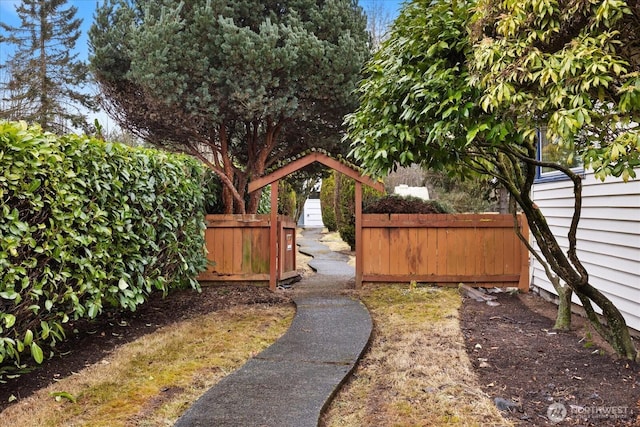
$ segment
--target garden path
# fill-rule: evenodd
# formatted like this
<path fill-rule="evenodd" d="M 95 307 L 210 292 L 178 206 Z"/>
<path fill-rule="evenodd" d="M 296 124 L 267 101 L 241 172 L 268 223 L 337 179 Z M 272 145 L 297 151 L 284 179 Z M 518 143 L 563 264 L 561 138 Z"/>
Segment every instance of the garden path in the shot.
<path fill-rule="evenodd" d="M 372 320 L 365 306 L 357 300 L 344 295 L 343 291 L 353 279 L 355 269 L 347 264 L 348 256 L 333 251 L 319 242 L 322 229 L 304 229 L 298 243 L 302 252 L 314 257 L 309 265 L 317 272 L 295 284 L 292 295 L 298 309 L 289 330 L 274 344 L 247 362 L 243 367 L 227 376 L 202 396 L 176 423 L 175 427 L 217 426 L 296 427 L 317 426 L 322 411 L 351 372 L 368 344 L 372 329 Z"/>

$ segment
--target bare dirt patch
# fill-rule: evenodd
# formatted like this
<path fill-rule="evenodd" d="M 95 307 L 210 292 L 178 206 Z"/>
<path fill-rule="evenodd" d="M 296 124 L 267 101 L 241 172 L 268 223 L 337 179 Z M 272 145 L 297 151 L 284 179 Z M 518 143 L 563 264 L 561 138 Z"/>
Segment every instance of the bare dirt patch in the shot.
<path fill-rule="evenodd" d="M 514 404 L 504 415 L 519 425 L 638 426 L 640 421 L 637 417 L 640 400 L 640 365 L 628 361 L 616 359 L 611 352 L 589 327 L 585 319 L 574 315 L 574 330 L 569 332 L 552 331 L 555 306 L 532 294 L 513 295 L 500 293 L 498 297 L 499 306 L 494 307 L 466 298 L 461 310 L 461 325 L 465 338 L 467 350 L 484 391 L 491 396 Z M 563 421 L 553 423 L 547 411 L 553 403 L 559 411 L 551 414 L 563 418 L 562 407 L 567 411 Z"/>

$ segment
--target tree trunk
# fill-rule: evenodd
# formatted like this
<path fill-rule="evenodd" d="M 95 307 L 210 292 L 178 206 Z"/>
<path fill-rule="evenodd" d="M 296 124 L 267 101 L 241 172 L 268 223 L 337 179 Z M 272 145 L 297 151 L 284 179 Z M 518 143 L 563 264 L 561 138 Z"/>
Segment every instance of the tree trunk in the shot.
<path fill-rule="evenodd" d="M 584 267 L 580 265 L 575 265 L 577 258 L 569 260 L 550 228 L 544 216 L 527 195 L 519 195 L 519 203 L 528 220 L 531 232 L 535 238 L 542 253 L 550 268 L 576 295 L 580 300 L 587 314 L 588 319 L 599 335 L 607 341 L 620 357 L 635 360 L 639 359 L 640 355 L 635 348 L 624 318 L 615 305 L 603 294 L 589 283 L 588 276 L 583 275 Z M 595 311 L 591 303 L 596 304 L 602 311 L 602 321 Z M 567 306 L 564 310 L 570 309 L 570 299 Z M 564 298 L 571 298 L 566 294 Z"/>
<path fill-rule="evenodd" d="M 232 192 L 228 186 L 223 186 L 222 193 L 223 200 L 223 204 L 225 208 L 225 214 L 231 214 L 233 213 L 234 199 Z"/>
<path fill-rule="evenodd" d="M 576 294 L 581 301 L 585 310 L 589 320 L 596 330 L 613 348 L 619 356 L 632 360 L 640 361 L 640 355 L 634 345 L 624 318 L 620 312 L 610 300 L 596 288 L 589 283 L 580 287 Z M 603 317 L 606 323 L 603 323 L 598 315 L 593 308 L 592 302 L 601 308 Z"/>
<path fill-rule="evenodd" d="M 243 200 L 241 196 L 236 190 L 232 180 L 234 176 L 233 169 L 229 166 L 229 162 L 224 162 L 221 165 L 219 161 L 209 159 L 204 155 L 194 145 L 187 145 L 189 153 L 200 160 L 216 174 L 222 183 L 222 197 L 225 208 L 225 213 L 230 214 L 234 213 L 233 209 L 234 201 L 241 201 Z M 244 203 L 242 203 L 242 208 L 244 208 Z M 209 143 L 207 140 L 205 144 Z M 239 213 L 245 213 L 243 211 Z"/>
<path fill-rule="evenodd" d="M 252 214 L 257 213 L 258 210 L 260 206 L 261 194 L 262 196 L 263 189 L 260 189 L 260 190 L 253 191 L 255 192 L 249 194 L 249 197 L 247 209 L 247 213 L 251 213 Z M 277 206 L 274 208 L 277 209 Z"/>
<path fill-rule="evenodd" d="M 498 209 L 499 213 L 504 214 L 510 213 L 509 212 L 510 199 L 510 195 L 509 193 L 505 188 L 501 187 L 500 186 L 497 190 L 498 198 Z"/>
<path fill-rule="evenodd" d="M 528 239 L 521 238 L 529 250 L 544 268 L 547 276 L 553 284 L 559 294 L 559 306 L 556 327 L 565 327 L 564 321 L 570 319 L 571 291 L 579 298 L 587 314 L 588 319 L 596 331 L 607 341 L 620 357 L 635 360 L 640 359 L 640 354 L 635 348 L 624 318 L 621 313 L 607 297 L 589 283 L 589 275 L 577 255 L 577 232 L 581 211 L 582 194 L 581 177 L 568 169 L 559 169 L 572 180 L 574 187 L 574 211 L 567 236 L 569 247 L 566 253 L 548 224 L 544 215 L 531 198 L 531 190 L 535 177 L 536 166 L 542 166 L 536 159 L 536 147 L 532 144 L 528 149 L 528 157 L 514 151 L 506 151 L 500 157 L 501 162 L 496 163 L 497 171 L 496 176 L 521 208 L 527 219 L 530 231 L 536 240 L 539 251 L 534 250 Z M 602 320 L 595 312 L 592 303 L 596 304 L 602 311 Z M 560 285 L 561 281 L 566 283 L 566 288 Z"/>
<path fill-rule="evenodd" d="M 572 304 L 571 299 L 573 293 L 570 287 L 557 284 L 559 285 L 554 284 L 554 288 L 558 294 L 558 309 L 555 323 L 553 329 L 567 331 L 571 329 L 571 318 L 572 314 L 571 309 Z"/>

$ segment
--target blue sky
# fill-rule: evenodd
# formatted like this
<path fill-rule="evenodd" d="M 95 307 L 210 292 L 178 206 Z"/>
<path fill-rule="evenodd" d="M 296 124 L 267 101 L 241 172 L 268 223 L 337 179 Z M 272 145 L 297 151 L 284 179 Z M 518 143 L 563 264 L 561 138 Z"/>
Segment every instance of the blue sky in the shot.
<path fill-rule="evenodd" d="M 78 11 L 76 17 L 83 20 L 81 28 L 82 33 L 81 37 L 76 46 L 82 60 L 87 59 L 87 34 L 93 20 L 93 14 L 96 6 L 103 1 L 98 2 L 97 0 L 68 0 L 68 4 L 78 7 Z M 20 22 L 14 8 L 22 2 L 19 0 L 0 0 L 0 21 L 16 27 Z M 7 46 L 0 45 L 0 62 L 6 61 L 6 55 L 10 53 Z"/>

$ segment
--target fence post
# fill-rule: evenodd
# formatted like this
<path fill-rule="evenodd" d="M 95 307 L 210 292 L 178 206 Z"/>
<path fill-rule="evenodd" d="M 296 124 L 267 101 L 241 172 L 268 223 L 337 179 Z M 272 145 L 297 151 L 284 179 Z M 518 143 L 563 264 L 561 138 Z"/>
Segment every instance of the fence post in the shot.
<path fill-rule="evenodd" d="M 278 223 L 277 219 L 278 207 L 278 192 L 279 180 L 277 180 L 271 184 L 271 202 L 270 225 L 270 269 L 269 288 L 272 292 L 276 290 L 277 281 L 278 241 Z"/>
<path fill-rule="evenodd" d="M 362 255 L 363 257 L 362 228 L 362 183 L 356 180 L 355 185 L 355 238 L 356 260 L 355 285 L 356 289 L 361 289 L 363 276 L 363 262 Z"/>

